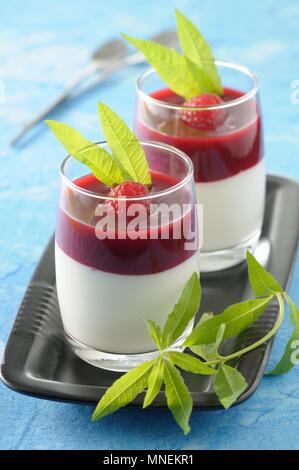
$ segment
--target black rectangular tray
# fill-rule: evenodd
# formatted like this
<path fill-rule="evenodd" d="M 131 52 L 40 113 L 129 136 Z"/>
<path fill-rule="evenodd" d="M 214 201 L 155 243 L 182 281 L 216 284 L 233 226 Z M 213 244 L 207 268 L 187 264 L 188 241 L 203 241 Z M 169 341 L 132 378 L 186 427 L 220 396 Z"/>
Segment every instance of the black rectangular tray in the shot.
<path fill-rule="evenodd" d="M 98 369 L 82 361 L 71 351 L 65 339 L 61 323 L 55 284 L 54 240 L 52 237 L 39 263 L 28 287 L 18 313 L 6 346 L 1 367 L 1 377 L 5 384 L 19 392 L 44 398 L 74 402 L 95 403 L 118 376 L 119 373 Z M 258 258 L 274 275 L 285 289 L 288 287 L 296 254 L 299 230 L 299 186 L 296 182 L 282 177 L 269 175 L 267 179 L 267 192 L 265 217 L 261 239 L 255 253 Z M 201 276 L 203 295 L 201 310 L 219 312 L 232 303 L 238 302 L 251 296 L 247 275 L 246 262 L 234 268 Z M 238 368 L 245 376 L 249 385 L 247 390 L 240 396 L 236 404 L 243 402 L 254 393 L 263 374 L 271 349 L 270 342 L 238 359 Z M 238 337 L 227 342 L 225 346 L 226 352 L 249 345 L 268 331 L 274 325 L 278 312 L 278 307 L 272 304 L 254 325 L 246 330 Z M 204 409 L 214 409 L 219 407 L 219 402 L 213 390 L 210 377 L 203 377 L 185 373 L 184 377 L 192 394 L 195 408 Z M 167 406 L 163 390 L 154 402 L 154 406 Z M 142 394 L 132 404 L 142 404 Z"/>

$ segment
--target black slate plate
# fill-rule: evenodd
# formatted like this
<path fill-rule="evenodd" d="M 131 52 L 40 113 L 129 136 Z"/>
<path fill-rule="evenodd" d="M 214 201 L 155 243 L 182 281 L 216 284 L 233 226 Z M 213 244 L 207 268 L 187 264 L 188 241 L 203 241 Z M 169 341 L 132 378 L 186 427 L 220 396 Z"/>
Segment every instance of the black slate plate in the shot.
<path fill-rule="evenodd" d="M 39 263 L 26 292 L 6 346 L 1 369 L 1 377 L 4 383 L 16 391 L 45 398 L 75 402 L 96 403 L 109 385 L 118 377 L 119 373 L 98 369 L 84 362 L 73 354 L 65 340 L 61 324 L 56 294 L 54 262 L 54 240 L 51 239 Z M 299 185 L 293 181 L 277 176 L 268 176 L 266 210 L 262 236 L 255 254 L 261 262 L 267 266 L 285 289 L 287 289 L 295 259 L 299 232 Z M 251 296 L 245 263 L 234 268 L 216 273 L 211 273 L 201 277 L 203 293 L 202 311 L 212 311 L 219 312 L 228 305 L 238 302 Z M 247 389 L 238 400 L 237 404 L 249 398 L 255 391 L 261 378 L 270 353 L 271 342 L 238 359 L 238 368 L 245 376 L 249 385 Z M 248 345 L 266 333 L 274 325 L 278 312 L 277 305 L 272 305 L 253 326 L 225 345 L 226 352 Z M 211 385 L 211 379 L 185 373 L 185 378 L 193 397 L 195 408 L 212 409 L 219 407 L 219 403 Z M 154 404 L 158 406 L 166 406 L 164 393 L 161 392 Z M 140 395 L 132 404 L 140 404 L 144 398 Z"/>

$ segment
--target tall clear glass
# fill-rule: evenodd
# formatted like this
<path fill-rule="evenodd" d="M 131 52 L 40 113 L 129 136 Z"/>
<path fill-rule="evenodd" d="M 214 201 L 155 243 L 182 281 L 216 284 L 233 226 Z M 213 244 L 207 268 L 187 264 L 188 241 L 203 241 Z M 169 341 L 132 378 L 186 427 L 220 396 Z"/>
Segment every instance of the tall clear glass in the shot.
<path fill-rule="evenodd" d="M 110 189 L 95 179 L 88 168 L 69 155 L 61 165 L 61 183 L 56 234 L 56 279 L 60 311 L 67 339 L 76 354 L 86 361 L 100 367 L 113 370 L 124 371 L 156 356 L 157 351 L 147 331 L 146 320 L 151 319 L 162 326 L 179 297 L 183 287 L 194 271 L 199 273 L 198 254 L 196 198 L 192 162 L 184 153 L 165 144 L 150 142 L 141 142 L 147 158 L 152 177 L 153 189 L 147 196 L 127 198 L 122 201 L 109 196 Z M 116 202 L 119 211 L 120 203 L 124 203 L 129 216 L 122 227 L 119 219 L 112 221 L 106 217 L 105 208 L 113 207 Z M 183 340 L 193 327 L 192 321 L 175 345 L 180 348 Z M 133 216 L 138 215 L 139 205 L 141 213 L 138 227 Z M 107 147 L 106 143 L 100 143 L 103 148 Z"/>
<path fill-rule="evenodd" d="M 137 104 L 135 118 L 135 131 L 139 138 L 167 143 L 186 153 L 192 159 L 196 185 L 197 201 L 203 205 L 203 243 L 200 260 L 201 272 L 215 271 L 233 266 L 245 259 L 246 250 L 254 247 L 260 236 L 263 220 L 265 197 L 265 172 L 262 121 L 259 97 L 259 83 L 257 78 L 247 67 L 218 61 L 216 64 L 221 77 L 224 89 L 224 104 L 196 108 L 184 107 L 182 99 L 169 90 L 153 69 L 142 75 L 137 82 Z M 183 117 L 187 111 L 189 116 L 205 121 L 217 117 L 218 125 L 212 129 L 197 129 L 189 125 Z"/>

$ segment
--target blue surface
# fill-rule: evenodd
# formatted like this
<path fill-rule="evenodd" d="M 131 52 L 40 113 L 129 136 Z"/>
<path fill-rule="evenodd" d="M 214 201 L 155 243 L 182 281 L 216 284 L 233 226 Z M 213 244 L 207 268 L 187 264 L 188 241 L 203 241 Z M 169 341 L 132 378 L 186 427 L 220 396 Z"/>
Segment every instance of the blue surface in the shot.
<path fill-rule="evenodd" d="M 64 155 L 63 150 L 47 130 L 39 128 L 35 140 L 24 148 L 11 151 L 7 143 L 23 123 L 50 101 L 85 62 L 90 52 L 99 42 L 123 31 L 144 37 L 174 24 L 173 9 L 178 6 L 197 23 L 212 45 L 218 58 L 241 62 L 252 68 L 261 78 L 268 170 L 299 178 L 299 107 L 290 103 L 291 81 L 298 79 L 299 27 L 299 3 L 295 0 L 275 1 L 193 0 L 133 0 L 85 1 L 55 0 L 45 3 L 35 0 L 19 1 L 1 2 L 0 29 L 0 79 L 5 86 L 5 102 L 0 105 L 1 132 L 0 137 L 0 209 L 1 219 L 0 242 L 0 339 L 5 343 L 26 287 L 46 243 L 54 228 L 57 193 L 58 166 Z M 230 411 L 194 412 L 191 420 L 192 432 L 184 438 L 166 410 L 143 411 L 126 409 L 93 425 L 90 420 L 92 407 L 50 402 L 19 395 L 0 384 L 0 448 L 5 449 L 227 449 L 299 449 L 299 368 L 285 377 L 263 380 L 256 393 L 248 402 Z M 65 107 L 55 118 L 76 126 L 91 139 L 98 139 L 100 134 L 96 110 L 96 100 L 101 98 L 131 123 L 134 106 L 134 83 L 141 69 L 133 69 L 122 74 L 122 80 L 115 80 Z M 299 260 L 298 260 L 290 293 L 298 303 Z M 287 325 L 277 339 L 271 360 L 277 359 L 286 335 Z"/>

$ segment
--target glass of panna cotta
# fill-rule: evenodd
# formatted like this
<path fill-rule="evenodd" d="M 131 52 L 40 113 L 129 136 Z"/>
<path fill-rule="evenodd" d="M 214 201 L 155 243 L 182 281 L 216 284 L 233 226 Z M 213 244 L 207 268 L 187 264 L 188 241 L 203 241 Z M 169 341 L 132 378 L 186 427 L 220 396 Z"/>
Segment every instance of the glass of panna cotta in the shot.
<path fill-rule="evenodd" d="M 120 203 L 120 199 L 109 196 L 110 189 L 92 175 L 89 169 L 71 156 L 65 159 L 61 167 L 61 185 L 56 233 L 56 246 L 55 253 L 57 290 L 61 315 L 66 336 L 74 352 L 84 360 L 96 366 L 113 370 L 124 371 L 156 356 L 157 352 L 147 330 L 146 320 L 153 320 L 162 326 L 178 299 L 186 282 L 194 272 L 199 272 L 196 197 L 192 162 L 183 152 L 167 145 L 153 142 L 141 142 L 147 158 L 153 184 L 148 195 L 123 199 L 128 216 L 121 224 L 117 217 L 110 220 L 105 209 Z M 193 327 L 192 321 L 174 347 L 179 349 L 184 339 Z M 140 216 L 139 207 L 146 210 Z M 134 214 L 140 217 L 138 226 Z M 106 143 L 101 143 L 102 148 L 107 148 Z"/>
<path fill-rule="evenodd" d="M 247 249 L 254 248 L 261 233 L 264 212 L 266 176 L 265 172 L 262 121 L 259 97 L 259 83 L 257 77 L 245 66 L 216 61 L 216 65 L 222 81 L 224 92 L 221 104 L 196 108 L 186 108 L 182 104 L 185 100 L 172 92 L 158 76 L 155 70 L 148 71 L 139 78 L 137 85 L 137 105 L 135 117 L 135 131 L 138 138 L 163 142 L 173 146 L 187 154 L 193 162 L 196 187 L 197 201 L 203 205 L 203 241 L 200 259 L 201 272 L 215 271 L 236 265 L 245 259 Z M 194 117 L 204 124 L 202 129 L 195 128 L 187 122 Z"/>

